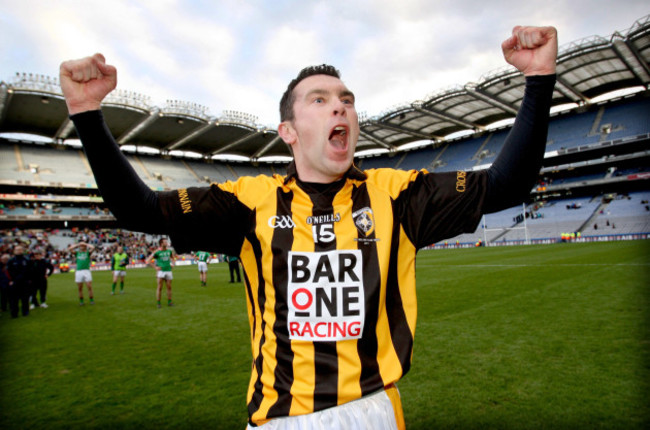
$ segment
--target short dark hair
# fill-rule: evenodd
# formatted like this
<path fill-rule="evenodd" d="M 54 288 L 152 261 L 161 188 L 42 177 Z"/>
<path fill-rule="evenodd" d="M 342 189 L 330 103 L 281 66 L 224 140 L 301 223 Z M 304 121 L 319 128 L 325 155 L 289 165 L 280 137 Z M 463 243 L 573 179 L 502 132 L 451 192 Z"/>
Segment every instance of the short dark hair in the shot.
<path fill-rule="evenodd" d="M 298 84 L 303 80 L 308 77 L 316 75 L 326 75 L 335 77 L 340 79 L 340 72 L 335 67 L 325 64 L 315 66 L 310 66 L 302 69 L 296 78 L 291 81 L 281 99 L 280 104 L 280 122 L 291 121 L 294 119 L 293 106 L 295 99 L 293 91 Z"/>

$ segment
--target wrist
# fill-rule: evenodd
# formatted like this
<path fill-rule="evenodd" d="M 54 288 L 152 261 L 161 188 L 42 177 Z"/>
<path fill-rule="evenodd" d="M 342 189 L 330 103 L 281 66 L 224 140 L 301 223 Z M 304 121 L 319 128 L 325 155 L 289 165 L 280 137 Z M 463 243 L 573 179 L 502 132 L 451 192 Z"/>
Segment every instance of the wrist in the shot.
<path fill-rule="evenodd" d="M 83 103 L 75 104 L 71 103 L 67 104 L 68 110 L 70 116 L 81 113 L 90 111 L 101 110 L 101 102 L 85 102 Z"/>

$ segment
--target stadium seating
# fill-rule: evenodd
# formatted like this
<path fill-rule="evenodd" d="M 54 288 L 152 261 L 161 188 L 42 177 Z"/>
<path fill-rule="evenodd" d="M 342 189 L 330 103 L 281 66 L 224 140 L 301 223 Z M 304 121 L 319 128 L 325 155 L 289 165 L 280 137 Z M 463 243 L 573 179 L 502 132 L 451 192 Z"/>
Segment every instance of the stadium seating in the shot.
<path fill-rule="evenodd" d="M 604 170 L 603 172 L 593 173 L 595 174 L 577 176 L 573 177 L 569 177 L 556 179 L 553 182 L 554 185 L 565 184 L 577 183 L 586 182 L 591 180 L 602 179 L 605 177 L 606 173 Z"/>
<path fill-rule="evenodd" d="M 21 168 L 16 161 L 16 151 L 21 150 L 18 148 L 14 149 L 14 145 L 4 143 L 0 145 L 0 179 L 4 180 L 25 181 L 31 181 L 33 177 L 32 173 L 27 169 L 21 169 Z"/>
<path fill-rule="evenodd" d="M 424 148 L 419 150 L 407 153 L 402 156 L 395 155 L 392 159 L 398 162 L 392 166 L 388 165 L 387 167 L 393 167 L 405 170 L 419 170 L 423 168 L 430 170 L 432 169 L 432 165 L 442 151 L 442 148 Z"/>
<path fill-rule="evenodd" d="M 260 168 L 251 165 L 243 164 L 236 164 L 232 164 L 231 166 L 236 176 L 236 177 L 249 176 L 257 176 L 261 174 Z"/>
<path fill-rule="evenodd" d="M 595 236 L 611 234 L 650 233 L 650 211 L 646 202 L 650 200 L 650 191 L 636 191 L 623 196 L 619 194 L 611 202 L 603 204 L 601 194 L 570 199 L 558 197 L 530 205 L 526 210 L 533 215 L 526 218 L 526 230 L 522 229 L 523 223 L 515 219 L 523 213 L 520 205 L 484 217 L 486 231 L 481 225 L 473 232 L 447 240 L 448 244 L 461 243 L 473 244 L 479 241 L 521 241 L 527 238 L 556 240 L 563 233 L 576 231 L 582 228 L 582 234 Z M 64 188 L 96 188 L 95 182 L 82 150 L 77 148 L 13 141 L 0 138 L 0 181 L 20 187 L 37 184 L 58 184 Z M 552 117 L 549 129 L 547 151 L 590 145 L 603 140 L 624 139 L 650 133 L 650 98 L 642 97 L 594 107 L 586 112 L 568 112 Z M 285 163 L 274 164 L 234 162 L 185 158 L 171 158 L 145 154 L 126 152 L 126 157 L 142 180 L 153 189 L 162 190 L 206 185 L 211 182 L 222 182 L 244 176 L 284 174 Z M 413 150 L 357 159 L 356 163 L 362 170 L 387 167 L 408 170 L 426 169 L 437 172 L 470 169 L 477 166 L 490 164 L 502 148 L 509 129 L 503 128 L 454 140 L 437 147 L 430 146 Z M 650 170 L 645 157 L 626 161 L 615 170 L 606 161 L 608 156 L 599 155 L 596 163 L 583 170 L 567 168 L 550 177 L 551 185 L 580 186 L 611 176 L 620 177 L 647 174 Z M 52 210 L 52 204 L 39 206 L 38 211 L 44 215 L 85 216 L 96 214 L 95 206 L 89 203 L 56 205 L 56 210 Z M 34 206 L 4 198 L 2 212 L 6 215 L 34 215 Z"/>
<path fill-rule="evenodd" d="M 479 148 L 475 163 L 476 164 L 491 164 L 499 153 L 504 143 L 509 131 L 509 129 L 492 132 L 489 136 L 489 139 L 485 139 L 485 142 L 481 148 Z"/>
<path fill-rule="evenodd" d="M 357 166 L 363 170 L 375 169 L 382 168 L 395 168 L 396 163 L 400 158 L 394 155 L 382 155 L 371 157 L 366 157 L 361 159 L 357 161 Z M 416 157 L 420 155 L 419 150 L 416 154 Z M 416 165 L 420 166 L 420 162 Z"/>
<path fill-rule="evenodd" d="M 228 167 L 228 166 L 221 163 L 207 163 L 197 160 L 186 161 L 190 167 L 205 183 L 218 182 L 224 182 L 234 178 L 234 173 Z"/>
<path fill-rule="evenodd" d="M 480 145 L 485 138 L 481 139 L 472 139 L 465 141 L 461 141 L 446 145 L 443 151 L 437 159 L 442 162 L 442 166 L 434 171 L 450 171 L 463 170 L 473 165 L 472 158 L 476 153 L 480 147 Z"/>
<path fill-rule="evenodd" d="M 589 197 L 569 199 L 562 199 L 546 202 L 530 216 L 526 218 L 526 230 L 523 229 L 523 222 L 518 223 L 513 219 L 522 213 L 522 206 L 517 206 L 486 216 L 474 233 L 466 234 L 438 243 L 439 246 L 445 243 L 453 244 L 457 241 L 462 244 L 472 244 L 478 241 L 522 241 L 526 239 L 548 240 L 558 240 L 563 233 L 577 232 L 583 226 L 582 236 L 623 235 L 625 234 L 650 233 L 650 190 L 617 197 L 609 203 L 603 203 L 600 197 Z M 530 205 L 526 211 L 531 212 Z M 589 225 L 583 225 L 590 220 Z"/>
<path fill-rule="evenodd" d="M 650 99 L 641 99 L 622 104 L 613 105 L 605 108 L 604 113 L 600 122 L 600 127 L 607 127 L 611 130 L 607 139 L 613 139 L 647 133 L 650 129 Z"/>
<path fill-rule="evenodd" d="M 565 149 L 598 142 L 600 138 L 600 132 L 597 134 L 590 134 L 597 118 L 598 111 L 590 111 L 588 112 L 573 114 L 566 114 L 552 119 L 549 125 L 547 144 L 547 149 L 554 150 Z"/>
<path fill-rule="evenodd" d="M 201 181 L 183 160 L 180 163 L 179 160 L 164 159 L 151 156 L 139 156 L 139 160 L 142 166 L 159 187 L 163 187 L 163 189 L 170 189 L 183 188 L 200 185 Z"/>
<path fill-rule="evenodd" d="M 2 159 L 0 171 L 2 175 L 1 179 L 30 181 L 31 182 L 43 182 L 68 183 L 83 188 L 96 185 L 91 172 L 85 163 L 85 157 L 81 149 L 67 148 L 55 149 L 45 145 L 37 145 L 11 144 L 3 140 L 0 144 Z"/>
<path fill-rule="evenodd" d="M 593 223 L 597 225 L 601 234 L 607 233 L 616 234 L 627 234 L 642 231 L 650 231 L 650 191 L 643 192 L 634 192 L 627 195 L 619 195 L 606 206 Z"/>

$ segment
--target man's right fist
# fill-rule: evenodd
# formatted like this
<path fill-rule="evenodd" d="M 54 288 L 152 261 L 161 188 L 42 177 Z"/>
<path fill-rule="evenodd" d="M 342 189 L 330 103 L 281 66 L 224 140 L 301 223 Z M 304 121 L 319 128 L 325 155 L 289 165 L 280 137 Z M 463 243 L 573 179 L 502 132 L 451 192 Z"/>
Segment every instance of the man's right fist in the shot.
<path fill-rule="evenodd" d="M 117 71 L 115 67 L 107 64 L 103 55 L 98 53 L 94 55 L 76 60 L 65 61 L 60 66 L 59 80 L 70 115 L 92 110 L 100 110 L 102 100 L 117 86 Z"/>

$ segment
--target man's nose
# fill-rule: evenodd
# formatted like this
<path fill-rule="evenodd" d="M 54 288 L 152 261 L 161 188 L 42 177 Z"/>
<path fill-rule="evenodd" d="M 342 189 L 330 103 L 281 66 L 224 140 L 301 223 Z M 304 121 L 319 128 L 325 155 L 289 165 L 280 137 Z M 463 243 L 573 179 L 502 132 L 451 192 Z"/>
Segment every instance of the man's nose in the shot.
<path fill-rule="evenodd" d="M 347 109 L 346 111 L 346 106 L 344 102 L 338 99 L 335 103 L 333 113 L 335 115 L 341 115 L 345 116 Z"/>

